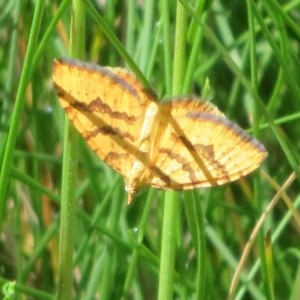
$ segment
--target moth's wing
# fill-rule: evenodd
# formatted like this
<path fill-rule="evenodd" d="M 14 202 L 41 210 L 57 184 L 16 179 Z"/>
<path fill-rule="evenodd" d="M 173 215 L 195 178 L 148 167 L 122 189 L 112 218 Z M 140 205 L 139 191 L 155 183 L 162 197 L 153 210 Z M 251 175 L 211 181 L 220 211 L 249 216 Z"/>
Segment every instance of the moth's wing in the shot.
<path fill-rule="evenodd" d="M 144 119 L 145 109 L 148 105 L 149 101 L 153 100 L 143 87 L 131 73 L 123 69 L 102 67 L 92 64 L 86 63 L 71 59 L 62 59 L 54 61 L 53 79 L 61 105 L 72 122 L 90 146 L 98 155 L 103 160 L 114 169 L 123 175 L 127 174 L 131 168 L 133 162 L 140 154 L 137 148 L 137 142 L 141 126 Z"/>
<path fill-rule="evenodd" d="M 188 100 L 183 99 L 166 103 L 162 105 L 163 109 L 158 122 L 157 128 L 152 139 L 154 142 L 151 155 L 151 179 L 150 186 L 165 189 L 190 189 L 223 184 L 227 182 L 235 180 L 251 172 L 257 168 L 267 156 L 267 152 L 262 144 L 239 127 L 234 123 L 225 118 L 223 114 L 214 106 L 198 99 L 192 99 Z"/>

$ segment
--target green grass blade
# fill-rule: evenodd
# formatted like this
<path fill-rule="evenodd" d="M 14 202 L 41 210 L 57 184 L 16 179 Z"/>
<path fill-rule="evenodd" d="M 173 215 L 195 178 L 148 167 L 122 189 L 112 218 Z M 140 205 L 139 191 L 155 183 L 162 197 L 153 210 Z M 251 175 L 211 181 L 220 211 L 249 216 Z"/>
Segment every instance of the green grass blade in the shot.
<path fill-rule="evenodd" d="M 60 246 L 59 253 L 59 275 L 57 297 L 59 299 L 72 299 L 73 281 L 73 257 L 74 247 L 75 221 L 76 194 L 77 180 L 78 147 L 79 143 L 79 137 L 77 132 L 68 119 L 66 119 L 64 133 L 65 131 L 62 181 L 61 204 Z M 70 56 L 83 57 L 84 55 L 84 46 L 83 48 L 85 37 L 85 8 L 81 0 L 74 0 L 72 8 L 73 12 L 71 22 L 70 51 Z"/>
<path fill-rule="evenodd" d="M 7 190 L 10 177 L 10 172 L 13 154 L 16 142 L 18 129 L 25 100 L 25 95 L 26 89 L 28 85 L 32 59 L 35 51 L 38 36 L 39 32 L 40 24 L 43 14 L 44 0 L 38 0 L 36 3 L 30 34 L 28 40 L 28 44 L 27 48 L 24 62 L 21 75 L 20 82 L 17 92 L 16 100 L 11 120 L 10 127 L 8 134 L 6 146 L 3 160 L 2 165 L 0 177 L 0 231 L 2 231 L 2 225 L 5 209 L 7 197 Z"/>
<path fill-rule="evenodd" d="M 161 258 L 160 267 L 158 299 L 163 300 L 173 299 L 173 289 L 174 267 L 176 248 L 176 233 L 179 204 L 178 193 L 171 191 L 166 193 L 165 198 L 163 224 L 162 235 Z M 177 95 L 182 92 L 184 72 L 186 64 L 185 57 L 186 53 L 185 46 L 185 42 L 187 30 L 187 17 L 181 4 L 178 1 L 177 5 L 176 18 L 176 25 L 174 58 L 172 94 Z"/>

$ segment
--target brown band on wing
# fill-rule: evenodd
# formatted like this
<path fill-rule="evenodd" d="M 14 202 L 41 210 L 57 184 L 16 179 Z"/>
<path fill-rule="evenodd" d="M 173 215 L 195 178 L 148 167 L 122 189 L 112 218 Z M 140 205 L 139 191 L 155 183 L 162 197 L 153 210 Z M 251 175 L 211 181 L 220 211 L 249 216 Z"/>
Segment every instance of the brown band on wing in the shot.
<path fill-rule="evenodd" d="M 113 111 L 110 106 L 106 104 L 98 97 L 95 99 L 88 103 L 85 103 L 80 101 L 76 101 L 76 100 L 70 103 L 70 106 L 75 109 L 82 112 L 86 112 L 95 113 L 95 112 L 104 113 L 108 114 L 112 119 L 114 118 L 123 120 L 128 123 L 132 123 L 136 121 L 136 117 L 134 116 L 130 116 L 126 113 L 125 112 Z"/>
<path fill-rule="evenodd" d="M 123 140 L 127 139 L 133 142 L 135 141 L 135 138 L 128 132 L 123 131 L 115 127 L 108 125 L 99 118 L 95 118 L 95 116 L 93 115 L 89 115 L 85 114 L 86 117 L 92 121 L 96 119 L 97 121 L 96 126 L 97 124 L 96 129 L 83 132 L 81 133 L 88 142 L 91 138 L 95 138 L 98 134 L 107 135 L 109 135 L 114 140 L 113 136 L 121 140 Z"/>
<path fill-rule="evenodd" d="M 209 164 L 213 166 L 215 170 L 216 170 L 222 174 L 222 178 L 228 180 L 229 182 L 230 178 L 229 174 L 227 171 L 224 165 L 219 162 L 215 158 L 215 154 L 214 147 L 213 145 L 195 144 L 197 145 L 193 145 L 193 147 L 196 151 L 201 153 L 201 157 L 202 155 L 209 163 Z"/>
<path fill-rule="evenodd" d="M 189 151 L 196 163 L 203 173 L 204 175 L 210 183 L 212 185 L 217 185 L 217 182 L 208 169 L 203 160 L 197 152 L 193 145 L 191 143 L 188 139 L 183 131 L 171 114 L 169 117 L 169 121 L 174 130 L 181 141 Z"/>
<path fill-rule="evenodd" d="M 111 160 L 113 161 L 118 160 L 123 158 L 127 159 L 128 157 L 129 156 L 125 153 L 119 153 L 111 151 L 109 152 L 108 152 L 106 156 L 104 158 L 105 161 L 109 161 Z"/>
<path fill-rule="evenodd" d="M 82 70 L 82 73 L 97 73 L 101 76 L 105 76 L 109 78 L 114 84 L 119 85 L 128 92 L 135 97 L 139 98 L 139 94 L 135 88 L 134 87 L 112 71 L 111 70 L 110 68 L 106 67 L 102 67 L 98 65 L 86 62 L 79 61 L 75 59 L 67 58 L 62 58 L 54 61 L 55 64 L 59 64 L 66 65 L 70 66 L 72 68 L 76 68 Z"/>
<path fill-rule="evenodd" d="M 189 112 L 188 114 L 187 112 L 187 117 L 194 119 L 201 119 L 206 120 L 219 124 L 228 128 L 233 132 L 235 136 L 239 136 L 245 142 L 250 144 L 260 152 L 264 153 L 268 153 L 267 152 L 263 144 L 261 143 L 255 138 L 249 134 L 235 123 L 221 116 L 214 116 L 210 114 L 193 112 Z"/>

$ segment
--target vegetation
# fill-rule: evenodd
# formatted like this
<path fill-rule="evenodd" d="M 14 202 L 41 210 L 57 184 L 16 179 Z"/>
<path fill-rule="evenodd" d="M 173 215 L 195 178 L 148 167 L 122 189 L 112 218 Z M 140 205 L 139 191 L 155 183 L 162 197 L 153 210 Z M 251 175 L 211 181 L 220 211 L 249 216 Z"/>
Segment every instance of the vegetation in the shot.
<path fill-rule="evenodd" d="M 225 299 L 299 299 L 300 276 L 299 259 L 300 255 L 299 180 L 300 145 L 299 140 L 300 58 L 299 1 L 224 1 L 220 0 L 142 1 L 90 1 L 86 0 L 30 1 L 13 0 L 0 2 L 0 100 L 0 280 L 3 298 L 13 299 Z M 166 192 L 144 187 L 136 196 L 133 204 L 127 206 L 123 180 L 97 157 L 64 118 L 51 79 L 53 58 L 70 56 L 103 65 L 119 66 L 131 69 L 144 84 L 152 87 L 162 101 L 172 96 L 196 94 L 215 104 L 231 119 L 257 137 L 268 148 L 269 155 L 260 170 L 236 182 L 217 187 L 190 191 Z"/>

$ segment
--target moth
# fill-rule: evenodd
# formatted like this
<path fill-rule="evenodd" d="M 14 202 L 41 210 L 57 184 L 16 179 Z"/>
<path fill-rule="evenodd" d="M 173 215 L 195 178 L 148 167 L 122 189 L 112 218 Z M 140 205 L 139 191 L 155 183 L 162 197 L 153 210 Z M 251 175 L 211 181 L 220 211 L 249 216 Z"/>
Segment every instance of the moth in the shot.
<path fill-rule="evenodd" d="M 159 103 L 155 96 L 146 89 L 131 72 L 121 68 L 102 67 L 97 65 L 67 58 L 54 60 L 53 80 L 60 103 L 71 121 L 89 145 L 103 161 L 124 177 L 126 190 L 128 194 L 128 204 L 132 201 L 134 194 L 140 187 L 147 186 L 167 190 L 187 190 L 224 184 L 246 175 L 258 168 L 267 156 L 267 151 L 261 143 L 233 122 L 229 120 L 219 111 L 217 107 L 194 96 L 177 97 L 168 102 Z"/>

